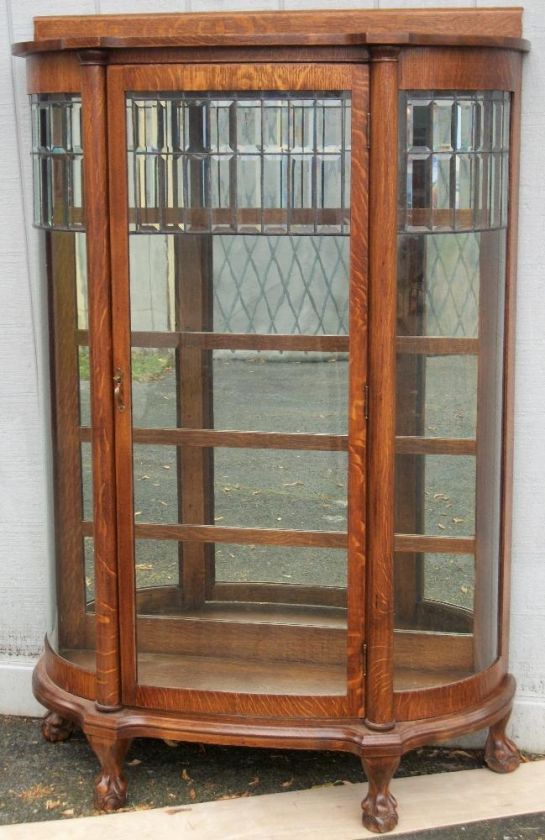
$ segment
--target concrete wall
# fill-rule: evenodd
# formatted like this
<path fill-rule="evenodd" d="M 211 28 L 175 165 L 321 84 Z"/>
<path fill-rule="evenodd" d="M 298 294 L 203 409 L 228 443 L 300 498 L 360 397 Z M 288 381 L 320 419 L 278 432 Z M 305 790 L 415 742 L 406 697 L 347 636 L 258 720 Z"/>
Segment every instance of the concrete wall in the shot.
<path fill-rule="evenodd" d="M 9 43 L 31 37 L 33 15 L 248 9 L 281 9 L 343 7 L 359 8 L 511 6 L 512 0 L 462 2 L 455 0 L 264 0 L 91 0 L 0 0 L 0 182 L 2 186 L 0 241 L 0 712 L 33 714 L 40 711 L 30 692 L 30 673 L 46 631 L 54 630 L 55 616 L 51 527 L 51 480 L 48 420 L 47 361 L 43 289 L 39 279 L 38 238 L 31 227 L 30 127 L 24 80 L 24 61 L 10 58 Z M 516 414 L 511 667 L 520 684 L 511 728 L 521 747 L 545 752 L 545 545 L 542 537 L 545 493 L 545 294 L 543 275 L 545 234 L 545 169 L 541 142 L 545 131 L 545 5 L 542 0 L 524 0 L 525 34 L 534 46 L 525 64 L 521 188 Z"/>

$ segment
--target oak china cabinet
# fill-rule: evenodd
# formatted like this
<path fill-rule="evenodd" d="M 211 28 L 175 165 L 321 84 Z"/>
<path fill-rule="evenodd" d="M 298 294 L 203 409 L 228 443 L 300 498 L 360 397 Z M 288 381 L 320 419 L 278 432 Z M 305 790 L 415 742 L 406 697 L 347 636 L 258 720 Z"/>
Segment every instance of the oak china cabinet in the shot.
<path fill-rule="evenodd" d="M 123 805 L 127 791 L 121 765 L 133 737 L 288 748 L 344 750 L 360 755 L 369 783 L 362 821 L 373 832 L 389 831 L 398 820 L 389 784 L 404 751 L 489 727 L 485 761 L 496 772 L 515 770 L 520 757 L 505 733 L 515 686 L 507 670 L 513 377 L 512 368 L 521 61 L 521 9 L 149 15 L 37 18 L 34 41 L 13 47 L 27 61 L 32 120 L 35 225 L 43 231 L 50 318 L 58 621 L 33 675 L 35 696 L 50 710 L 44 721 L 45 738 L 59 741 L 80 725 L 103 767 L 96 783 L 95 806 L 109 811 Z"/>

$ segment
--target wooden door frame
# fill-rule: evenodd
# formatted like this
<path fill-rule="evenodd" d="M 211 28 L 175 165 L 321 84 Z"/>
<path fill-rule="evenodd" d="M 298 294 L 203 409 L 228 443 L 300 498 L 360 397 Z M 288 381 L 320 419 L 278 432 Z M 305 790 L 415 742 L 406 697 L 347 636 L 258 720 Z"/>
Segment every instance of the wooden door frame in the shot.
<path fill-rule="evenodd" d="M 366 425 L 364 419 L 364 394 L 367 347 L 367 244 L 368 70 L 365 64 L 316 64 L 204 65 L 169 65 L 113 66 L 108 68 L 108 128 L 110 167 L 112 282 L 112 317 L 114 328 L 113 368 L 121 372 L 124 382 L 124 410 L 116 410 L 116 476 L 118 499 L 117 515 L 119 588 L 123 595 L 119 600 L 122 694 L 124 704 L 150 706 L 182 710 L 236 711 L 242 713 L 287 714 L 297 716 L 361 717 L 364 711 L 363 692 L 363 655 L 365 576 L 365 501 Z M 337 696 L 255 695 L 144 687 L 137 685 L 134 559 L 131 396 L 130 391 L 130 314 L 128 260 L 128 211 L 126 161 L 125 95 L 127 91 L 184 90 L 275 90 L 352 90 L 352 183 L 358 186 L 352 191 L 351 228 L 350 334 L 357 338 L 350 342 L 349 478 L 348 499 L 348 600 L 347 658 L 348 662 L 347 695 Z M 215 526 L 203 526 L 210 531 L 209 539 L 214 540 Z M 189 526 L 167 526 L 172 529 Z"/>

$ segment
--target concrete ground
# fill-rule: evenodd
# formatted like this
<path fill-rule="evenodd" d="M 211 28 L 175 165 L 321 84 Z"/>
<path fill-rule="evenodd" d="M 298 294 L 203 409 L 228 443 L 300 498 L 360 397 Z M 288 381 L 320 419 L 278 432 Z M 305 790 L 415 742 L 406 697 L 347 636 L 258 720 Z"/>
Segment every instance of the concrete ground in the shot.
<path fill-rule="evenodd" d="M 360 803 L 367 790 L 356 757 L 338 754 L 260 750 L 182 745 L 172 749 L 160 741 L 136 740 L 128 756 L 126 772 L 129 783 L 129 804 L 122 814 L 95 816 L 91 806 L 92 780 L 98 765 L 80 732 L 64 744 L 49 745 L 41 739 L 38 720 L 15 718 L 0 719 L 0 805 L 0 840 L 50 839 L 67 840 L 105 838 L 149 840 L 189 837 L 199 840 L 267 840 L 364 840 L 371 835 L 361 826 Z M 399 803 L 400 824 L 393 834 L 404 838 L 454 840 L 545 840 L 545 761 L 525 761 L 516 773 L 504 776 L 482 769 L 482 750 L 426 749 L 405 756 L 391 788 Z"/>
<path fill-rule="evenodd" d="M 171 748 L 158 740 L 136 739 L 126 759 L 125 770 L 130 793 L 124 813 L 98 816 L 92 806 L 93 779 L 98 769 L 97 761 L 80 731 L 65 743 L 49 744 L 42 739 L 39 720 L 26 718 L 0 717 L 0 840 L 53 837 L 57 840 L 110 836 L 150 839 L 187 836 L 200 840 L 283 840 L 289 839 L 361 840 L 370 835 L 361 826 L 360 806 L 366 787 L 358 758 L 340 753 L 254 749 L 183 744 Z M 391 787 L 399 803 L 400 822 L 396 833 L 406 837 L 436 837 L 445 840 L 545 840 L 545 763 L 529 755 L 516 773 L 502 777 L 483 768 L 483 754 L 481 749 L 427 748 L 405 755 Z"/>

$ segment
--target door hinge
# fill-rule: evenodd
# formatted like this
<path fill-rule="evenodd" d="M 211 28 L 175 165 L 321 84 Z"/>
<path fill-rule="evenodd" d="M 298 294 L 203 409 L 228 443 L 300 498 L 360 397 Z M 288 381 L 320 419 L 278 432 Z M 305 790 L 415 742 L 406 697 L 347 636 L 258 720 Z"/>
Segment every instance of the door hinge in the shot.
<path fill-rule="evenodd" d="M 371 149 L 371 114 L 369 111 L 367 114 L 367 149 Z"/>
<path fill-rule="evenodd" d="M 363 643 L 362 646 L 362 666 L 363 676 L 365 677 L 367 674 L 367 656 L 368 648 L 367 643 Z"/>
<path fill-rule="evenodd" d="M 369 416 L 369 388 L 367 384 L 363 388 L 363 397 L 364 403 L 363 407 L 365 420 L 368 420 Z"/>

